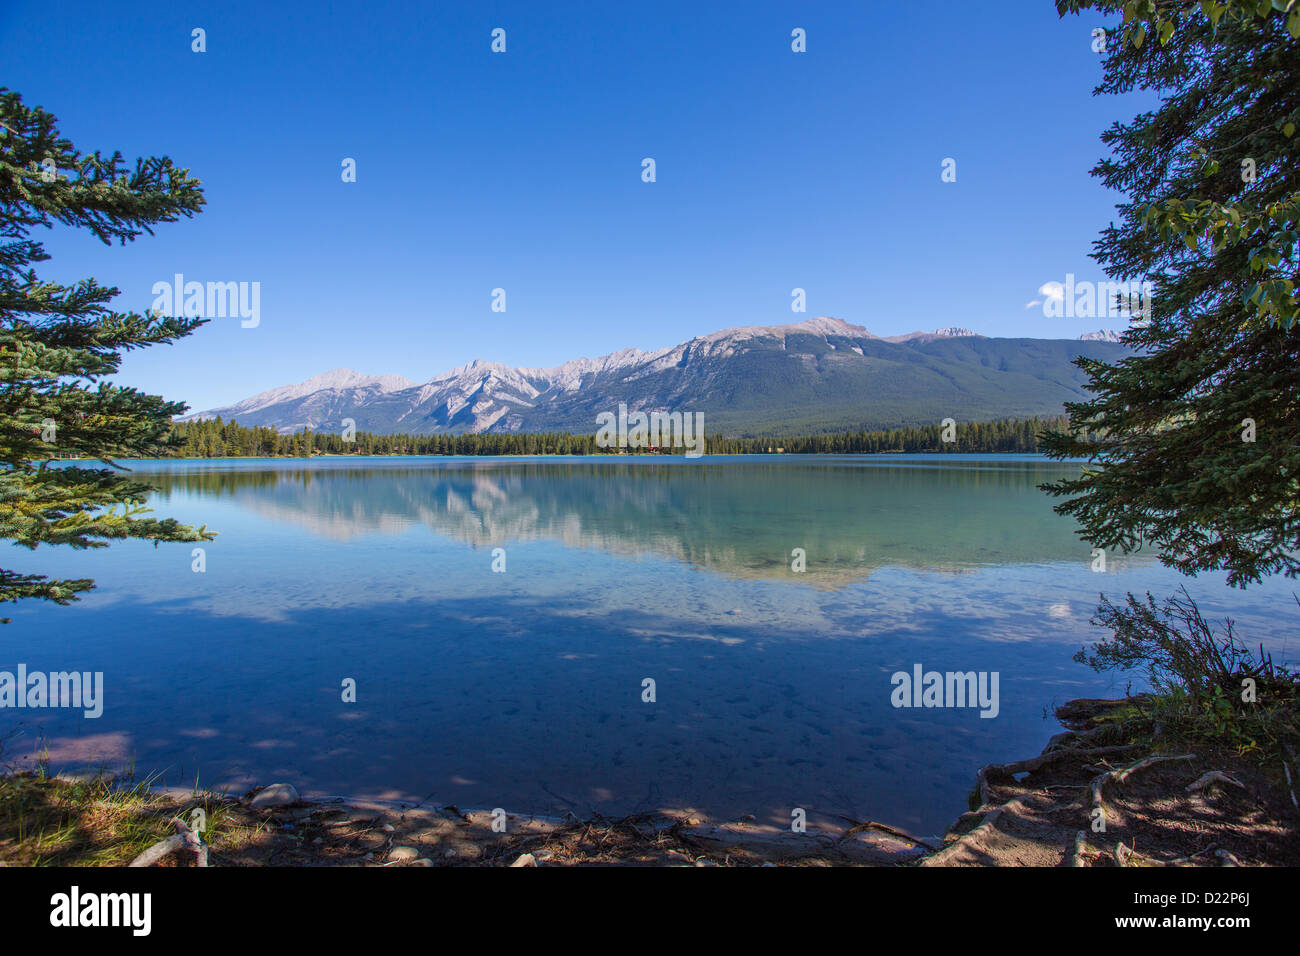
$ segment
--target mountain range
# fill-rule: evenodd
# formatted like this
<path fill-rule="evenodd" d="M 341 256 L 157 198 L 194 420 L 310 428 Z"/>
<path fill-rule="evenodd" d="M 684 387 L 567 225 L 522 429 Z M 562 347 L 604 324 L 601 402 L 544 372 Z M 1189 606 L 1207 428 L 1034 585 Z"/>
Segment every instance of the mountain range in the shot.
<path fill-rule="evenodd" d="M 1070 363 L 1078 354 L 1111 361 L 1129 353 L 1112 331 L 1090 333 L 1077 339 L 989 338 L 960 327 L 883 338 L 840 319 L 819 317 L 792 324 L 727 329 L 658 350 L 625 349 L 594 359 L 580 358 L 546 370 L 476 360 L 420 383 L 395 375 L 370 376 L 340 368 L 295 384 L 272 389 L 231 405 L 187 416 L 190 420 L 215 418 L 290 432 L 305 429 L 339 432 L 351 418 L 357 430 L 381 433 L 595 431 L 596 415 L 625 404 L 631 409 L 703 413 L 708 432 L 734 435 L 810 433 L 936 423 L 946 417 L 967 421 L 1060 414 L 1064 402 L 1084 398 L 1085 375 Z"/>

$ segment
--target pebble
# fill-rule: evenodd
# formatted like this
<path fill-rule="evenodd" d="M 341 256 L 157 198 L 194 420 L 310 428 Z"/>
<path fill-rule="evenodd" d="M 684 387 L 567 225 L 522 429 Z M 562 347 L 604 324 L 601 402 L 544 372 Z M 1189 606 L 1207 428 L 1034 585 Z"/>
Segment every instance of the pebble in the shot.
<path fill-rule="evenodd" d="M 256 809 L 289 805 L 300 802 L 300 797 L 297 790 L 292 785 L 283 783 L 269 785 L 261 791 L 251 800 L 251 806 Z"/>
<path fill-rule="evenodd" d="M 537 863 L 535 857 L 530 853 L 524 853 L 509 866 L 513 867 L 536 867 Z"/>
<path fill-rule="evenodd" d="M 398 861 L 413 860 L 419 858 L 420 854 L 416 848 L 408 846 L 399 846 L 394 848 L 389 852 L 388 859 L 391 861 Z"/>

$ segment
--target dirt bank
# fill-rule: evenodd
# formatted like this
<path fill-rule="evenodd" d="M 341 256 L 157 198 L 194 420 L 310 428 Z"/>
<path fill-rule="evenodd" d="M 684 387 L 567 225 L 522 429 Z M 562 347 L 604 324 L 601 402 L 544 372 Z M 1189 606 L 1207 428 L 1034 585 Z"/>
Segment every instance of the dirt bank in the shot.
<path fill-rule="evenodd" d="M 1136 738 L 1129 724 L 1112 719 L 1118 710 L 1133 706 L 1131 701 L 1075 700 L 1056 710 L 1067 731 L 1054 738 L 1037 758 L 981 769 L 973 799 L 980 808 L 961 817 L 947 836 L 942 850 L 920 861 L 925 866 L 1300 866 L 1300 815 L 1293 784 L 1294 767 L 1262 767 L 1256 755 L 1169 741 Z"/>

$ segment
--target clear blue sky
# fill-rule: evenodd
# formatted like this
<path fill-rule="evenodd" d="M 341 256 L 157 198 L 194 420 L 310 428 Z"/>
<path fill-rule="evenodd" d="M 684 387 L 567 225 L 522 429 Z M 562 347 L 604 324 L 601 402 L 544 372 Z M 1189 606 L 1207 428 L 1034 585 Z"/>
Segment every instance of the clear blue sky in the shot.
<path fill-rule="evenodd" d="M 90 274 L 123 290 L 118 304 L 148 309 L 152 285 L 182 271 L 188 280 L 261 282 L 261 326 L 219 318 L 180 343 L 128 356 L 120 380 L 204 409 L 340 366 L 422 380 L 476 357 L 538 367 L 633 346 L 654 349 L 729 326 L 784 323 L 824 313 L 886 335 L 958 324 L 992 336 L 1070 337 L 1119 320 L 1048 319 L 1026 305 L 1045 281 L 1102 276 L 1086 254 L 1117 199 L 1089 177 L 1105 126 L 1138 110 L 1142 102 L 1090 96 L 1102 70 L 1089 35 L 1096 18 L 1057 18 L 1052 0 L 1018 0 L 996 5 L 966 2 L 708 3 L 370 2 L 290 5 L 262 2 L 5 2 L 0 7 L 0 55 L 6 84 L 57 115 L 62 131 L 81 148 L 169 156 L 204 181 L 206 210 L 122 249 L 62 229 L 48 233 L 45 276 L 67 282 Z M 790 312 L 790 289 L 807 289 L 807 316 Z M 341 182 L 342 158 L 356 158 L 358 182 Z M 191 53 L 192 28 L 206 29 L 207 53 Z M 641 182 L 642 158 L 657 160 L 657 183 Z M 494 27 L 507 30 L 507 53 L 489 50 Z M 957 183 L 939 179 L 944 157 L 957 159 Z M 806 29 L 808 53 L 792 53 L 790 32 Z M 495 287 L 507 289 L 507 312 L 489 311 Z"/>

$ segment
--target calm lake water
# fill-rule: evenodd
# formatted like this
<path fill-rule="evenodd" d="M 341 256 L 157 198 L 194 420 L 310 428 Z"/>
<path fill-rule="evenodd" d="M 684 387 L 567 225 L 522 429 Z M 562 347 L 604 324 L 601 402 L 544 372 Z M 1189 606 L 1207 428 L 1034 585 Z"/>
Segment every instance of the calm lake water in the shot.
<path fill-rule="evenodd" d="M 539 813 L 623 813 L 659 807 L 692 807 L 714 818 L 747 814 L 788 826 L 792 807 L 937 833 L 962 811 L 979 765 L 1033 756 L 1060 727 L 1044 712 L 1073 697 L 1122 693 L 1131 677 L 1093 674 L 1070 655 L 1103 632 L 1088 623 L 1100 591 L 1168 594 L 1184 582 L 1209 616 L 1232 615 L 1243 638 L 1294 660 L 1283 636 L 1296 611 L 1287 581 L 1233 591 L 1218 578 L 1184 579 L 1147 556 L 1109 557 L 1105 574 L 1037 485 L 1078 469 L 1029 456 L 781 457 L 635 460 L 430 458 L 144 462 L 133 467 L 157 483 L 156 514 L 216 529 L 203 574 L 192 571 L 191 545 L 124 542 L 99 551 L 15 550 L 10 565 L 24 571 L 95 579 L 99 588 L 73 607 L 18 604 L 0 633 L 0 669 L 103 671 L 105 710 L 97 720 L 66 710 L 0 710 L 0 736 L 18 728 L 4 755 L 30 761 L 47 749 L 53 769 L 97 763 L 161 772 L 166 783 L 238 788 L 287 780 L 308 794 L 347 794 Z M 998 672 L 1000 712 L 990 720 L 971 708 L 894 708 L 890 676 L 919 664 L 927 670 Z M 656 702 L 642 702 L 644 678 L 655 680 Z M 356 680 L 356 703 L 341 700 L 346 678 Z M 806 572 L 790 569 L 796 547 L 806 552 Z M 504 549 L 505 572 L 492 571 L 496 548 Z"/>

